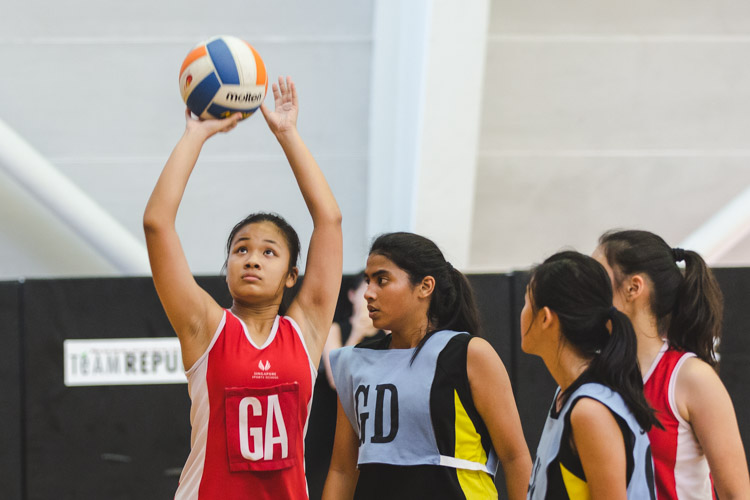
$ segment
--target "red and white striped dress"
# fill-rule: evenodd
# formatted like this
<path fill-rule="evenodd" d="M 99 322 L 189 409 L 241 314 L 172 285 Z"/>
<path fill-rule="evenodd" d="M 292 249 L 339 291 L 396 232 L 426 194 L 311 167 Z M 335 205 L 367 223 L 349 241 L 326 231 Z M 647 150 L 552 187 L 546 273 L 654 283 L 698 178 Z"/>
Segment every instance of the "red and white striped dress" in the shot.
<path fill-rule="evenodd" d="M 263 346 L 256 346 L 251 339 L 244 323 L 227 309 L 206 353 L 186 372 L 191 402 L 191 451 L 181 475 L 175 499 L 180 500 L 252 498 L 257 499 L 308 499 L 304 469 L 304 440 L 312 398 L 316 369 L 311 360 L 299 327 L 291 318 L 277 316 L 268 339 Z"/>
<path fill-rule="evenodd" d="M 695 357 L 694 353 L 669 348 L 666 341 L 644 378 L 644 393 L 647 400 L 656 411 L 664 430 L 653 427 L 648 433 L 651 443 L 658 500 L 708 500 L 715 499 L 708 464 L 704 453 L 693 432 L 691 425 L 680 416 L 675 400 L 675 387 L 679 370 L 687 359 Z"/>

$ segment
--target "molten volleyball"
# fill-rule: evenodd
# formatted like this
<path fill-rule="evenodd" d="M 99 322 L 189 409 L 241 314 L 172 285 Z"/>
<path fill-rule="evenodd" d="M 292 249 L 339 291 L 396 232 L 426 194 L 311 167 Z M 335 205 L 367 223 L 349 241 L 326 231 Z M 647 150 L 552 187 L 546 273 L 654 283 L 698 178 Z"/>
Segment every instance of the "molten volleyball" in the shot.
<path fill-rule="evenodd" d="M 199 43 L 189 53 L 185 59 L 180 70 L 179 83 L 182 97 L 190 111 L 202 119 L 225 118 L 240 111 L 245 119 L 253 114 L 263 102 L 267 89 L 267 76 L 264 64 L 256 50 L 248 42 L 232 36 L 218 36 Z"/>

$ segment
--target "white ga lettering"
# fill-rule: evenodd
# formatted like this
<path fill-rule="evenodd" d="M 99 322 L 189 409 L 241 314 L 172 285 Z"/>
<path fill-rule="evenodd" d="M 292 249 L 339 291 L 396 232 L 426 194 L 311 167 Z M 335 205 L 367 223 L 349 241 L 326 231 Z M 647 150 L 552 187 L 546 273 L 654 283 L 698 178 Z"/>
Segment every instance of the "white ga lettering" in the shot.
<path fill-rule="evenodd" d="M 265 432 L 265 448 L 264 446 L 263 431 L 261 427 L 248 428 L 248 415 L 249 407 L 252 407 L 253 416 L 262 416 L 262 404 L 256 397 L 245 397 L 240 401 L 239 410 L 239 424 L 240 450 L 243 457 L 248 460 L 255 461 L 263 459 L 272 460 L 274 445 L 279 444 L 281 448 L 281 459 L 288 458 L 288 438 L 280 406 L 278 395 L 269 395 L 267 399 L 267 406 Z M 280 433 L 275 437 L 273 432 L 274 422 Z M 253 451 L 250 450 L 249 436 L 253 437 Z"/>

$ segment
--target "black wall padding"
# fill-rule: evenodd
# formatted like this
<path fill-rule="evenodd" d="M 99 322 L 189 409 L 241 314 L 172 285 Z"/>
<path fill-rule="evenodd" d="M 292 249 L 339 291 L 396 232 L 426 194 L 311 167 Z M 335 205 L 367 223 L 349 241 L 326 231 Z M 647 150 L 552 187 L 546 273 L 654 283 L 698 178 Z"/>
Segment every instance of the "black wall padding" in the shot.
<path fill-rule="evenodd" d="M 150 278 L 128 278 L 124 279 L 90 279 L 47 281 L 26 281 L 23 292 L 24 309 L 27 440 L 26 445 L 27 499 L 161 499 L 173 497 L 179 474 L 189 451 L 189 401 L 186 385 L 145 385 L 141 386 L 65 387 L 63 381 L 63 339 L 170 337 L 174 334 L 159 302 Z M 221 278 L 200 280 L 211 291 L 220 289 Z"/>
<path fill-rule="evenodd" d="M 190 442 L 189 401 L 186 384 L 65 388 L 63 378 L 63 339 L 174 337 L 150 278 L 111 279 L 30 280 L 23 283 L 0 283 L 0 415 L 0 496 L 14 500 L 71 499 L 172 499 L 180 472 L 188 455 Z M 486 338 L 499 353 L 509 373 L 525 435 L 533 457 L 556 386 L 540 358 L 521 352 L 519 319 L 529 273 L 519 272 L 508 275 L 469 275 L 477 297 Z M 746 386 L 750 376 L 750 268 L 715 270 L 725 296 L 725 323 L 720 374 L 733 400 L 746 450 L 750 449 L 750 394 Z M 307 469 L 312 500 L 318 499 L 328 467 L 335 423 L 335 395 L 322 376 L 317 380 L 307 439 Z M 207 277 L 197 280 L 223 307 L 232 304 L 223 277 Z M 347 276 L 336 318 L 343 322 L 351 312 L 346 310 L 346 290 L 355 277 Z M 502 497 L 504 489 L 501 475 L 497 480 Z"/>
<path fill-rule="evenodd" d="M 21 459 L 23 455 L 22 444 L 22 420 L 21 405 L 22 397 L 20 353 L 19 283 L 15 282 L 2 282 L 0 286 L 0 382 L 2 386 L 0 393 L 0 472 L 0 490 L 2 497 L 11 500 L 22 500 L 22 468 Z"/>
<path fill-rule="evenodd" d="M 487 340 L 493 346 L 500 356 L 510 376 L 512 377 L 513 355 L 515 347 L 515 333 L 513 329 L 511 302 L 513 280 L 511 275 L 497 274 L 476 274 L 467 276 L 475 294 L 476 300 L 480 313 L 482 328 L 481 336 Z"/>
<path fill-rule="evenodd" d="M 467 276 L 474 291 L 477 304 L 480 314 L 482 328 L 481 336 L 493 346 L 499 355 L 511 380 L 511 385 L 514 386 L 513 374 L 515 363 L 516 334 L 515 336 L 513 318 L 514 312 L 512 307 L 513 277 L 508 274 L 476 274 Z M 500 498 L 507 498 L 503 466 L 499 465 L 495 481 Z"/>
<path fill-rule="evenodd" d="M 750 268 L 718 268 L 713 270 L 724 294 L 725 308 L 723 334 L 719 350 L 721 358 L 719 368 L 719 373 L 732 399 L 743 440 L 746 457 L 750 456 L 750 392 L 747 387 L 750 380 Z"/>

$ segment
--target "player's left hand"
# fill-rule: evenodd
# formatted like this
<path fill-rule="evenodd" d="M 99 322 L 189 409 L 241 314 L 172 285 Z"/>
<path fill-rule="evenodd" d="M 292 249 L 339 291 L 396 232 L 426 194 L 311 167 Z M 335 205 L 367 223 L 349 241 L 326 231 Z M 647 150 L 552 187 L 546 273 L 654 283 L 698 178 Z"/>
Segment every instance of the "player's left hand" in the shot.
<path fill-rule="evenodd" d="M 262 113 L 272 132 L 277 135 L 296 128 L 298 112 L 298 98 L 295 85 L 291 77 L 287 76 L 285 81 L 283 77 L 279 77 L 278 82 L 272 85 L 272 89 L 275 103 L 275 107 L 274 111 L 270 111 L 263 103 L 260 108 Z"/>

